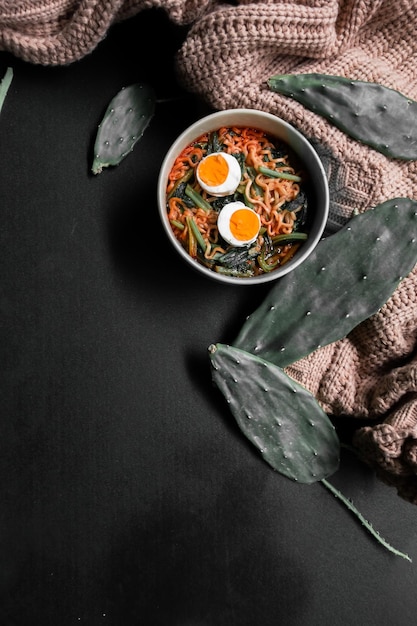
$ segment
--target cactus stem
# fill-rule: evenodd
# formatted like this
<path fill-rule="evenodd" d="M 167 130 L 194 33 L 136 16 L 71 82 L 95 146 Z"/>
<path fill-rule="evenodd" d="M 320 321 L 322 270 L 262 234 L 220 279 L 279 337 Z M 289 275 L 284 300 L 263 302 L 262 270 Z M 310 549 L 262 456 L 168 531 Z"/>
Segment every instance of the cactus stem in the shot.
<path fill-rule="evenodd" d="M 352 500 L 346 497 L 327 480 L 324 477 L 320 482 L 353 513 L 376 540 L 384 547 L 394 554 L 403 558 L 412 563 L 412 559 L 405 553 L 398 550 L 388 543 L 374 528 L 370 522 L 368 522 L 355 506 L 352 502 Z"/>

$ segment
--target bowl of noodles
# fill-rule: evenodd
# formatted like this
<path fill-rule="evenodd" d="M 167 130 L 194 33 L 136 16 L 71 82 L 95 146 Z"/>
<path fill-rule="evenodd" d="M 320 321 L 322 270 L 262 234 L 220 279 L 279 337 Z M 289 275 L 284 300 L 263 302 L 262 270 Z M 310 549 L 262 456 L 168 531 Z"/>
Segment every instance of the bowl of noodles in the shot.
<path fill-rule="evenodd" d="M 311 143 L 293 126 L 274 115 L 253 109 L 230 109 L 212 113 L 200 119 L 183 131 L 170 147 L 161 165 L 157 191 L 158 208 L 163 227 L 169 241 L 187 264 L 208 278 L 225 283 L 247 285 L 273 281 L 289 272 L 307 259 L 323 235 L 329 213 L 329 193 L 327 179 L 321 162 Z"/>

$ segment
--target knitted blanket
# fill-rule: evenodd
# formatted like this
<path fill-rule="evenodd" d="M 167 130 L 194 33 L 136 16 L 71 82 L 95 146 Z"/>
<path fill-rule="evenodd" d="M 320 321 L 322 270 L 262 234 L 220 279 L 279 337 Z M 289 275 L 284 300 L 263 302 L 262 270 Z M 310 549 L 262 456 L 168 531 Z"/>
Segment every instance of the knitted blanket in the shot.
<path fill-rule="evenodd" d="M 402 161 L 391 159 L 353 140 L 322 118 L 291 99 L 272 92 L 265 81 L 274 74 L 319 72 L 381 83 L 417 101 L 417 11 L 413 0 L 239 0 L 233 2 L 210 0 L 17 0 L 12 3 L 0 0 L 0 48 L 32 63 L 55 65 L 71 63 L 92 52 L 113 24 L 147 9 L 162 9 L 175 24 L 190 26 L 176 59 L 178 78 L 186 89 L 202 97 L 215 109 L 243 107 L 262 109 L 284 118 L 307 136 L 317 149 L 328 176 L 331 200 L 328 230 L 336 230 L 348 220 L 354 211 L 362 212 L 386 200 L 399 196 L 417 197 L 417 161 Z M 395 487 L 399 496 L 417 505 L 417 272 L 415 268 L 380 311 L 354 329 L 347 337 L 320 349 L 286 369 L 288 373 L 312 392 L 329 415 L 357 420 L 353 443 L 362 459 L 372 467 L 383 481 Z"/>

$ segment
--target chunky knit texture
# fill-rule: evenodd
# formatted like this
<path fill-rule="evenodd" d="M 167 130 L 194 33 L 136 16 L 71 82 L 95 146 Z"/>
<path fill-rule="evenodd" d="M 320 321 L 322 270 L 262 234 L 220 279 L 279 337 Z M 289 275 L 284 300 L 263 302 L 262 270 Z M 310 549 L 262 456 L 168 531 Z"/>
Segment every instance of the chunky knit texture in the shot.
<path fill-rule="evenodd" d="M 146 9 L 163 9 L 173 22 L 180 25 L 185 25 L 194 21 L 206 10 L 211 0 L 15 0 L 11 2 L 7 0 L 0 0 L 0 50 L 6 50 L 27 61 L 38 64 L 51 65 L 64 65 L 80 59 L 94 50 L 100 41 L 104 38 L 112 24 L 126 19 Z"/>
<path fill-rule="evenodd" d="M 0 0 L 0 48 L 33 63 L 55 65 L 71 63 L 92 52 L 114 22 L 124 20 L 146 9 L 162 9 L 175 24 L 189 26 L 188 34 L 177 54 L 176 63 L 179 79 L 188 90 L 200 96 L 215 109 L 248 107 L 261 109 L 280 116 L 301 130 L 315 146 L 325 167 L 329 181 L 331 202 L 328 231 L 336 230 L 348 220 L 354 211 L 362 212 L 388 199 L 399 196 L 417 197 L 417 161 L 408 162 L 391 159 L 355 141 L 322 118 L 291 99 L 272 92 L 267 85 L 266 80 L 275 74 L 319 72 L 381 83 L 417 101 L 417 13 L 414 0 L 277 0 L 240 0 L 228 3 L 211 0 L 18 0 L 12 3 Z M 287 368 L 288 373 L 311 391 L 329 414 L 354 420 L 366 419 L 371 425 L 357 427 L 353 442 L 362 458 L 373 467 L 382 480 L 396 488 L 400 496 L 417 505 L 417 267 L 402 283 L 379 312 L 358 326 L 349 336 L 319 350 Z"/>

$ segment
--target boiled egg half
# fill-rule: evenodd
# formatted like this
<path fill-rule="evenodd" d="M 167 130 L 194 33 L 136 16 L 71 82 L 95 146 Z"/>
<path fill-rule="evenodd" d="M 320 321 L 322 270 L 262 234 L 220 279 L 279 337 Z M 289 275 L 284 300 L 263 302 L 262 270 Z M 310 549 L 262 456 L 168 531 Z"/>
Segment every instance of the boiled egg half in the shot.
<path fill-rule="evenodd" d="M 252 209 L 246 206 L 243 202 L 237 201 L 226 204 L 222 209 L 219 214 L 217 223 L 219 232 L 223 239 L 230 244 L 234 246 L 244 246 L 252 243 L 257 239 L 261 224 L 259 215 Z"/>
<path fill-rule="evenodd" d="M 225 152 L 217 152 L 204 156 L 196 168 L 196 178 L 202 189 L 214 196 L 226 196 L 234 193 L 240 183 L 241 177 L 241 168 L 237 159 L 232 155 Z"/>

